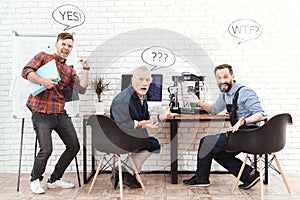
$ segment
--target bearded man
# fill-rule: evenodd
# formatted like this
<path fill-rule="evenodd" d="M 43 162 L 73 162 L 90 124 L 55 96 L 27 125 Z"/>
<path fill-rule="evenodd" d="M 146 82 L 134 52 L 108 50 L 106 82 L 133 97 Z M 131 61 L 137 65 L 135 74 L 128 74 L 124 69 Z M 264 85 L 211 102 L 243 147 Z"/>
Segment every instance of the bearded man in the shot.
<path fill-rule="evenodd" d="M 209 113 L 213 114 L 217 114 L 226 109 L 230 116 L 231 127 L 227 130 L 234 132 L 240 129 L 247 129 L 259 127 L 259 122 L 264 119 L 264 111 L 261 106 L 258 98 L 256 94 L 252 89 L 241 84 L 235 81 L 235 75 L 231 66 L 227 64 L 223 64 L 216 67 L 214 71 L 215 77 L 220 90 L 220 93 L 215 103 L 211 104 L 205 103 L 198 99 L 196 95 L 192 93 L 183 97 L 183 101 L 197 104 Z M 221 134 L 207 135 L 201 139 L 199 145 L 197 159 L 197 169 L 194 176 L 189 179 L 183 181 L 184 184 L 191 186 L 201 186 L 206 187 L 210 185 L 209 177 L 211 165 L 213 159 L 226 169 L 232 174 L 237 177 L 243 161 L 235 157 L 241 152 L 230 153 L 226 151 L 226 133 L 219 133 Z M 259 180 L 260 176 L 258 172 L 248 165 L 246 165 L 241 177 L 243 184 L 239 185 L 239 189 L 248 189 L 255 185 Z"/>

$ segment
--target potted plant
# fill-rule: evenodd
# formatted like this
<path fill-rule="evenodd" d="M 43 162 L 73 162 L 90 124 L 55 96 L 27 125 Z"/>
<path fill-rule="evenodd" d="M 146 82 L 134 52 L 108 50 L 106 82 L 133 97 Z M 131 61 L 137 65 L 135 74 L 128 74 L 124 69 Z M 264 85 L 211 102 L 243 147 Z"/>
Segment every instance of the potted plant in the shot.
<path fill-rule="evenodd" d="M 92 88 L 93 88 L 97 96 L 97 102 L 95 104 L 96 113 L 100 114 L 104 114 L 106 111 L 106 107 L 104 102 L 102 102 L 101 97 L 104 91 L 110 90 L 108 88 L 110 82 L 105 82 L 103 77 L 98 77 L 90 81 L 90 84 Z"/>
<path fill-rule="evenodd" d="M 92 80 L 91 80 L 90 84 L 95 91 L 97 96 L 98 102 L 102 102 L 101 97 L 104 91 L 110 90 L 108 88 L 110 82 L 105 82 L 103 77 L 101 77 L 97 78 L 99 77 L 96 78 Z"/>

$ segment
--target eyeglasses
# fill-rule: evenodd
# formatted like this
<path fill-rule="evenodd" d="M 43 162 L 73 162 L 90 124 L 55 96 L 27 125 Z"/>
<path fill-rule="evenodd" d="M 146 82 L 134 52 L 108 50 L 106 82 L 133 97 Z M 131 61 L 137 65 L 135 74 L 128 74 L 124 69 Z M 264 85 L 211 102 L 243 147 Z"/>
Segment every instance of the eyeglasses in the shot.
<path fill-rule="evenodd" d="M 139 83 L 143 83 L 144 82 L 148 83 L 152 82 L 152 78 L 134 78 L 135 81 Z"/>

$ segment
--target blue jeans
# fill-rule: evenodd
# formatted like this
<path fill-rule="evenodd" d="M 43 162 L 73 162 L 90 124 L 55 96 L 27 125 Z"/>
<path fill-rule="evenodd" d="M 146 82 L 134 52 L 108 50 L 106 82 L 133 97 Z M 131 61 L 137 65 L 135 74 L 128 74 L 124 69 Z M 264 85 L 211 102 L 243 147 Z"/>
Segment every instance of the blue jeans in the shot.
<path fill-rule="evenodd" d="M 235 156 L 240 152 L 234 153 L 230 153 L 226 151 L 226 134 L 224 133 L 214 135 L 210 135 L 203 137 L 200 141 L 197 158 L 197 165 L 196 176 L 200 177 L 204 179 L 209 179 L 210 172 L 212 161 L 213 159 L 226 169 L 232 174 L 237 177 L 240 169 L 242 165 L 242 161 Z M 250 165 L 246 165 L 240 180 L 243 182 L 246 180 L 250 173 L 253 169 Z"/>
<path fill-rule="evenodd" d="M 70 117 L 68 117 L 66 113 L 62 114 L 46 114 L 32 111 L 32 119 L 33 127 L 36 133 L 39 146 L 40 150 L 35 158 L 33 168 L 31 174 L 31 181 L 35 180 L 39 178 L 41 180 L 46 167 L 47 162 L 53 150 L 52 145 L 52 140 L 51 136 L 52 130 L 55 130 L 63 142 L 65 144 L 66 148 L 55 166 L 55 168 L 50 178 L 52 181 L 57 180 L 61 178 L 66 169 L 79 151 L 80 147 L 76 132 Z"/>

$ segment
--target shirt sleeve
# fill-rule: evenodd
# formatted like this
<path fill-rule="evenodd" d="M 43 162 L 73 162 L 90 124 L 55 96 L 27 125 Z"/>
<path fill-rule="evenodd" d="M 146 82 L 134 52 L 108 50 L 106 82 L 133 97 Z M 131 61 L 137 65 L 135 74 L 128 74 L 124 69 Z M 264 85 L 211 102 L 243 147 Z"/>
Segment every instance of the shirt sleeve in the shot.
<path fill-rule="evenodd" d="M 75 70 L 73 68 L 72 70 L 72 81 L 71 86 L 73 89 L 75 91 L 81 94 L 84 94 L 86 92 L 87 88 L 87 87 L 85 88 L 80 85 L 80 79 L 77 74 Z"/>
<path fill-rule="evenodd" d="M 114 121 L 120 126 L 124 128 L 130 129 L 134 129 L 135 128 L 135 124 L 133 119 L 131 117 L 129 109 L 129 104 L 128 102 L 120 101 L 113 101 L 111 107 L 111 111 Z"/>
<path fill-rule="evenodd" d="M 42 66 L 43 60 L 45 56 L 45 53 L 43 52 L 41 52 L 39 53 L 32 58 L 24 67 L 22 71 L 22 74 L 21 74 L 24 79 L 27 79 L 28 74 L 35 71 L 41 66 Z"/>
<path fill-rule="evenodd" d="M 246 87 L 242 89 L 241 89 L 238 100 L 238 108 L 237 112 L 238 118 L 241 118 L 243 116 L 246 118 L 254 114 L 259 113 L 259 114 L 264 115 L 264 111 L 261 105 L 258 97 L 255 91 L 250 88 Z"/>
<path fill-rule="evenodd" d="M 219 95 L 217 99 L 213 105 L 212 103 L 211 110 L 211 114 L 217 114 L 221 112 L 226 108 L 226 104 L 223 98 L 223 94 L 221 93 L 219 93 Z"/>

